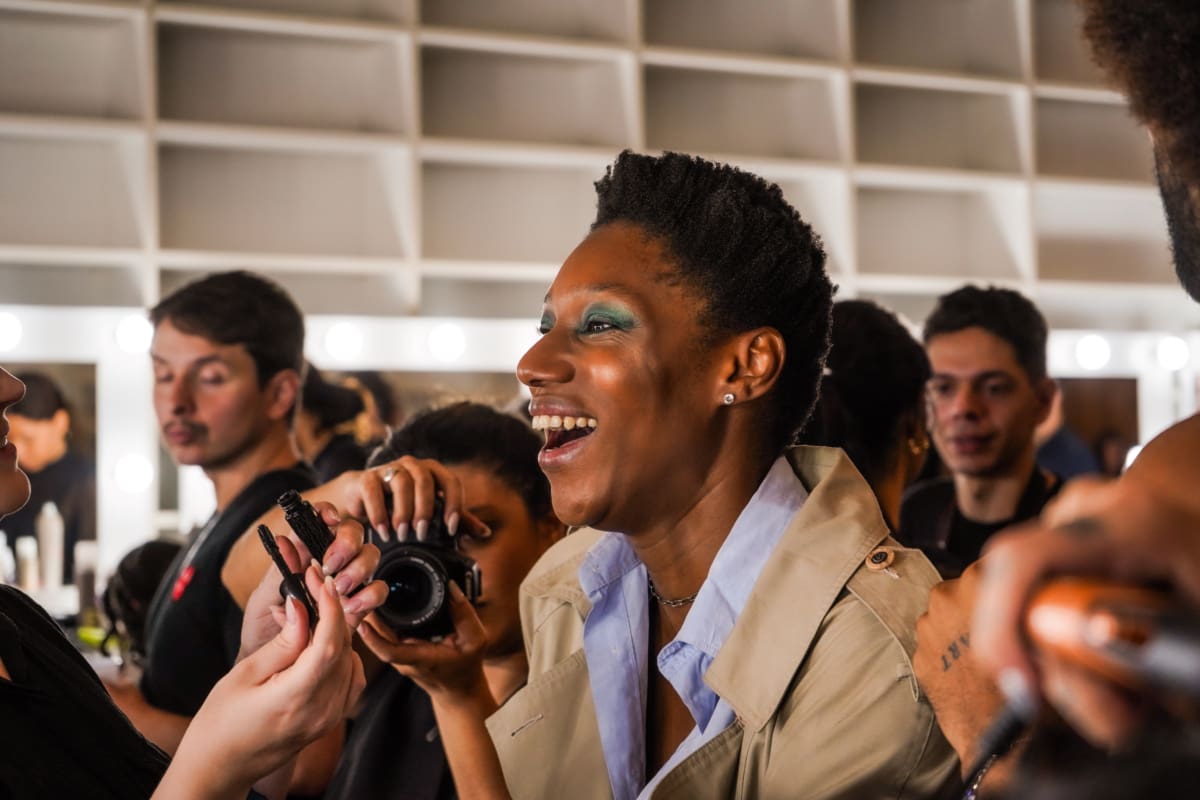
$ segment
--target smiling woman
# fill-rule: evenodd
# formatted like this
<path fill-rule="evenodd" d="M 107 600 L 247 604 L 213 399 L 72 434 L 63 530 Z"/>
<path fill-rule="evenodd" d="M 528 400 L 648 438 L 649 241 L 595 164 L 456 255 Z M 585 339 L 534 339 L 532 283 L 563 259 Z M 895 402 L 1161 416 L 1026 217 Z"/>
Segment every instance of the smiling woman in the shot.
<path fill-rule="evenodd" d="M 787 796 L 803 786 L 804 797 L 929 797 L 957 778 L 954 758 L 910 672 L 915 621 L 937 576 L 923 556 L 892 541 L 873 494 L 842 452 L 788 446 L 811 411 L 828 346 L 832 292 L 819 239 L 772 184 L 730 167 L 671 152 L 657 158 L 625 152 L 597 184 L 599 210 L 591 231 L 566 259 L 545 298 L 539 340 L 521 360 L 517 376 L 530 388 L 533 423 L 547 435 L 538 461 L 550 480 L 554 510 L 565 523 L 582 528 L 549 550 L 522 585 L 522 620 L 530 671 L 528 684 L 486 721 L 495 750 L 472 738 L 471 716 L 486 706 L 471 700 L 472 674 L 431 694 L 440 723 L 466 738 L 444 738 L 462 795 L 593 798 L 746 798 Z M 445 675 L 447 654 L 413 656 L 413 669 Z M 464 642 L 476 622 L 459 618 Z"/>

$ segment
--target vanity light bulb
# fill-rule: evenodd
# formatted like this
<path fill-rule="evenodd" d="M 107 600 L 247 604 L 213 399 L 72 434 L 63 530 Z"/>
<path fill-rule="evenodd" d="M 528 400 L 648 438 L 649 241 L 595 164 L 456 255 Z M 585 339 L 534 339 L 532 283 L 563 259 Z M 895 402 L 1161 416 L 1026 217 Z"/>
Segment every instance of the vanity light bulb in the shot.
<path fill-rule="evenodd" d="M 330 326 L 324 337 L 324 346 L 329 355 L 334 359 L 341 362 L 351 361 L 361 354 L 364 342 L 362 332 L 358 325 L 347 322 L 337 322 Z"/>
<path fill-rule="evenodd" d="M 429 350 L 434 359 L 443 363 L 452 363 L 460 359 L 466 349 L 466 339 L 465 334 L 459 325 L 452 323 L 442 323 L 437 325 L 430 331 L 427 341 Z"/>
<path fill-rule="evenodd" d="M 138 314 L 133 314 L 122 319 L 115 330 L 115 337 L 118 345 L 122 351 L 132 354 L 143 354 L 149 351 L 154 332 L 153 326 L 145 316 Z"/>
<path fill-rule="evenodd" d="M 1087 334 L 1079 339 L 1075 347 L 1075 357 L 1081 367 L 1088 370 L 1100 370 L 1109 363 L 1111 356 L 1111 348 L 1107 340 L 1099 334 Z"/>
<path fill-rule="evenodd" d="M 1167 336 L 1158 341 L 1156 348 L 1156 357 L 1159 364 L 1163 369 L 1170 371 L 1177 371 L 1184 368 L 1189 363 L 1191 355 L 1189 345 L 1182 339 L 1175 336 Z"/>
<path fill-rule="evenodd" d="M 0 312 L 0 352 L 8 352 L 14 350 L 20 342 L 22 334 L 22 326 L 17 316 L 9 312 Z"/>
<path fill-rule="evenodd" d="M 150 461 L 145 456 L 138 454 L 126 454 L 117 461 L 115 468 L 115 478 L 118 488 L 127 493 L 136 493 L 146 490 L 154 480 L 154 468 Z"/>

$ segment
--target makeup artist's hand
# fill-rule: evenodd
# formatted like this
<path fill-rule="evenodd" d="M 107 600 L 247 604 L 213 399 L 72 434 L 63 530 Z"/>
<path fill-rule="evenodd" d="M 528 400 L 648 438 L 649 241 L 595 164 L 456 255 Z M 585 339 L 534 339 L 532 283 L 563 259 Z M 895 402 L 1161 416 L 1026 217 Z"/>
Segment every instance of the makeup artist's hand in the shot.
<path fill-rule="evenodd" d="M 253 782 L 285 765 L 301 748 L 344 719 L 365 686 L 361 661 L 351 648 L 351 633 L 331 578 L 322 582 L 318 571 L 310 566 L 305 578 L 318 589 L 313 595 L 318 605 L 320 619 L 310 638 L 306 610 L 294 599 L 287 600 L 284 625 L 277 636 L 237 664 L 214 688 L 192 722 L 155 796 L 160 798 L 243 797 Z"/>
<path fill-rule="evenodd" d="M 976 757 L 978 739 L 1003 706 L 1004 699 L 992 678 L 978 663 L 972 648 L 969 627 L 976 600 L 980 576 L 979 562 L 968 567 L 960 578 L 935 585 L 931 591 L 927 612 L 917 621 L 918 645 L 912 661 L 918 681 L 933 707 L 943 734 L 959 756 L 961 768 L 966 770 Z"/>
<path fill-rule="evenodd" d="M 342 604 L 347 626 L 353 631 L 369 612 L 383 603 L 387 596 L 387 586 L 378 580 L 362 585 L 373 573 L 380 557 L 378 548 L 365 543 L 361 525 L 353 520 L 342 521 L 329 503 L 316 503 L 315 508 L 335 535 L 335 542 L 341 544 L 341 552 L 335 557 L 343 566 L 331 574 Z M 266 571 L 248 600 L 244 615 L 239 660 L 254 652 L 279 633 L 285 622 L 283 599 L 278 590 L 283 577 L 273 563 L 269 563 Z M 315 599 L 317 590 L 323 582 L 319 573 L 305 568 L 312 560 L 303 543 L 289 537 L 276 536 L 275 540 L 292 573 L 304 573 L 309 592 Z M 333 563 L 327 551 L 326 565 Z M 352 597 L 347 594 L 362 586 Z"/>
<path fill-rule="evenodd" d="M 979 603 L 972 625 L 972 643 L 983 666 L 994 676 L 1007 675 L 1010 682 L 1021 683 L 1050 702 L 1084 736 L 1100 746 L 1118 746 L 1135 733 L 1142 715 L 1128 696 L 1090 674 L 1052 661 L 1036 665 L 1022 631 L 1022 621 L 1028 599 L 1042 582 L 1055 574 L 1092 575 L 1133 583 L 1155 582 L 1167 585 L 1200 613 L 1200 428 L 1200 414 L 1174 425 L 1146 446 L 1123 477 L 1109 482 L 1077 480 L 1068 485 L 1038 520 L 997 536 L 987 550 Z"/>

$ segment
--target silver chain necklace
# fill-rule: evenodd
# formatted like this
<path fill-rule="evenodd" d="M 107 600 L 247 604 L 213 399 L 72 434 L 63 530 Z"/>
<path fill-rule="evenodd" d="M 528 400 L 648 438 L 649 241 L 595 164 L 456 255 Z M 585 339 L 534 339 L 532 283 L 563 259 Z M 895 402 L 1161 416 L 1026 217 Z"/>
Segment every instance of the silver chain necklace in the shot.
<path fill-rule="evenodd" d="M 698 592 L 678 599 L 671 599 L 665 598 L 658 593 L 654 586 L 653 582 L 647 577 L 649 593 L 656 601 L 662 605 L 673 608 L 679 608 L 690 604 L 696 599 Z"/>

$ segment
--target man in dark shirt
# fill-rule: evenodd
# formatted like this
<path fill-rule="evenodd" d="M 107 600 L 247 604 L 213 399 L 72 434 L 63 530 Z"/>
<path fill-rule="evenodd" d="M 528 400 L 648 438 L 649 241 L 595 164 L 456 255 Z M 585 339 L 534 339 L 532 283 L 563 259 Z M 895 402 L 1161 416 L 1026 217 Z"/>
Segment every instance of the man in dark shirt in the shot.
<path fill-rule="evenodd" d="M 26 395 L 9 413 L 11 427 L 9 438 L 18 448 L 22 468 L 30 478 L 31 498 L 23 508 L 5 518 L 3 525 L 11 544 L 19 537 L 36 535 L 36 520 L 46 503 L 53 503 L 63 518 L 63 583 L 72 583 L 74 575 L 74 550 L 77 542 L 96 539 L 96 487 L 94 462 L 70 447 L 71 409 L 60 387 L 46 375 L 30 372 L 16 376 L 26 385 Z"/>
<path fill-rule="evenodd" d="M 1037 467 L 1034 430 L 1047 417 L 1057 388 L 1046 372 L 1047 327 L 1043 316 L 1027 298 L 1009 289 L 967 286 L 941 297 L 925 325 L 923 336 L 932 371 L 927 393 L 932 439 L 951 476 L 921 483 L 909 490 L 902 504 L 898 539 L 923 550 L 944 577 L 955 577 L 979 556 L 987 539 L 1001 528 L 1036 515 L 1062 484 L 1058 477 Z"/>
<path fill-rule="evenodd" d="M 302 380 L 304 325 L 300 311 L 282 288 L 267 279 L 245 272 L 214 274 L 187 285 L 161 301 L 149 314 L 155 330 L 151 347 L 155 409 L 163 441 L 177 463 L 200 466 L 214 486 L 217 510 L 202 528 L 193 534 L 157 590 L 146 619 L 146 662 L 140 684 L 108 687 L 118 704 L 145 735 L 169 753 L 174 751 L 187 725 L 215 683 L 232 667 L 238 651 L 241 611 L 221 582 L 220 573 L 233 542 L 288 489 L 306 490 L 315 484 L 311 470 L 300 460 L 291 440 L 291 426 Z"/>

